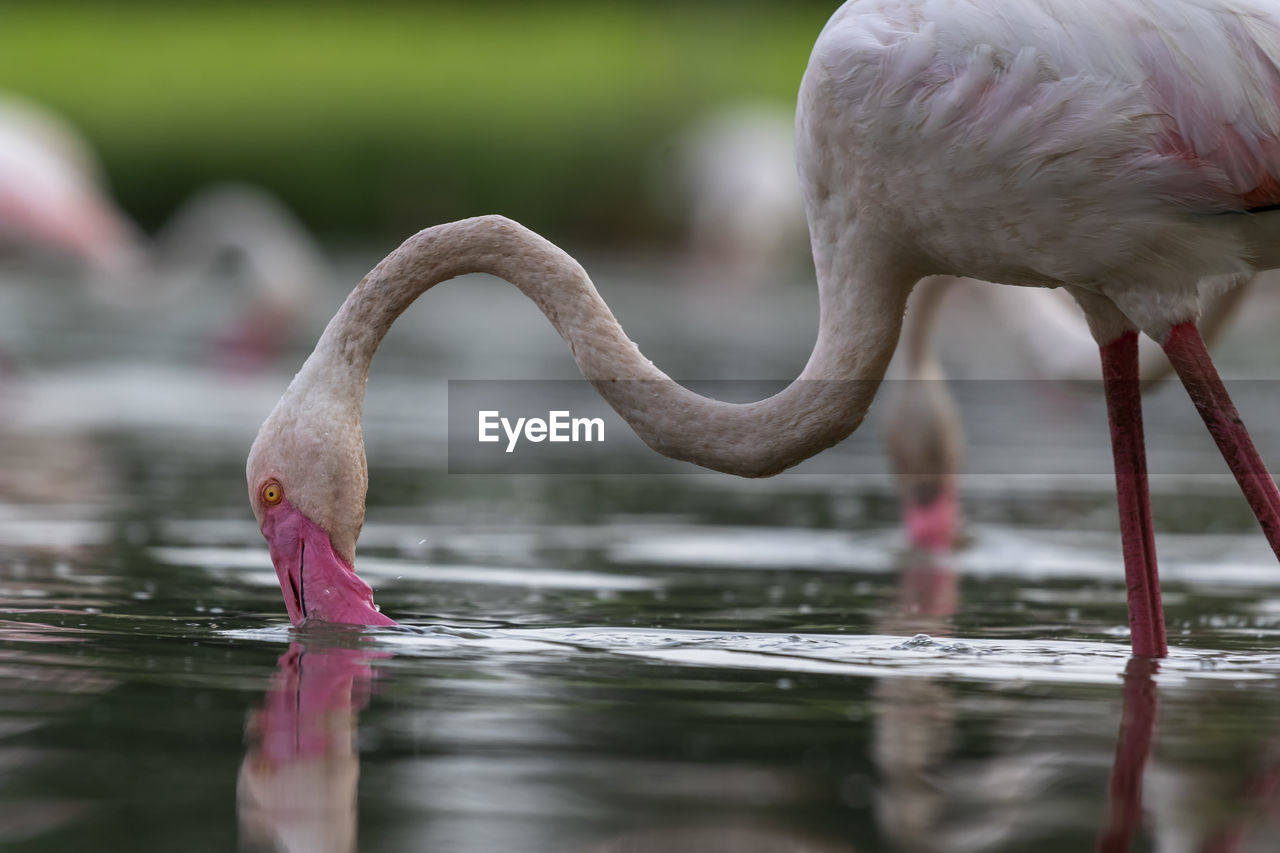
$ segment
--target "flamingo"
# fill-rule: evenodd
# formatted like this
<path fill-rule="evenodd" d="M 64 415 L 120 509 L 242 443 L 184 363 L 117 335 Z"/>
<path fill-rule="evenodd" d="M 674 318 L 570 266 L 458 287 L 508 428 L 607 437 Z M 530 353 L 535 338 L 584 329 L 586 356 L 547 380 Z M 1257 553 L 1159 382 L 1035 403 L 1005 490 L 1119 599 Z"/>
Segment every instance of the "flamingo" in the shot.
<path fill-rule="evenodd" d="M 1095 345 L 1076 307 L 1061 290 L 1001 287 L 945 276 L 923 278 L 913 291 L 901 332 L 899 379 L 889 397 L 884 443 L 898 486 L 904 531 L 910 547 L 936 551 L 949 550 L 958 543 L 961 517 L 958 482 L 966 445 L 963 424 L 933 340 L 947 295 L 963 285 L 979 289 L 991 314 L 1009 328 L 1025 332 L 1020 323 L 1034 326 L 1034 332 L 1020 336 L 1018 355 L 1030 362 L 1036 377 L 1053 381 L 1098 379 Z M 1209 300 L 1198 325 L 1207 344 L 1221 336 L 1251 285 L 1243 280 Z M 1139 374 L 1143 389 L 1165 378 L 1173 367 L 1157 352 L 1145 353 Z"/>
<path fill-rule="evenodd" d="M 761 286 L 785 266 L 784 261 L 799 246 L 804 217 L 793 159 L 794 116 L 770 103 L 740 103 L 721 108 L 700 119 L 674 142 L 681 198 L 685 203 L 690 254 L 699 262 L 701 279 L 723 285 L 722 277 Z M 946 551 L 957 544 L 961 518 L 959 482 L 965 443 L 963 424 L 932 341 L 948 294 L 956 290 L 957 278 L 942 276 L 923 279 L 914 290 L 904 322 L 899 357 L 902 363 L 888 406 L 884 444 L 897 481 L 904 532 L 910 547 Z M 988 308 L 1019 338 L 1020 355 L 1031 362 L 1037 378 L 1056 380 L 1100 379 L 1095 344 L 1071 298 L 1060 290 L 1003 288 L 985 294 Z M 1232 316 L 1247 286 L 1232 287 L 1209 303 L 1199 324 L 1205 342 L 1212 343 Z M 1144 387 L 1162 379 L 1172 367 L 1156 352 L 1142 356 Z"/>
<path fill-rule="evenodd" d="M 215 362 L 237 373 L 263 368 L 290 343 L 290 333 L 305 314 L 309 297 L 330 275 L 329 262 L 319 245 L 297 216 L 276 196 L 256 185 L 226 180 L 202 187 L 171 214 L 152 243 L 151 271 L 165 291 L 163 300 L 171 303 L 185 298 L 192 288 L 206 280 L 208 271 L 228 256 L 238 261 L 249 298 L 238 316 L 213 337 Z"/>
<path fill-rule="evenodd" d="M 955 281 L 942 276 L 926 278 L 919 283 L 903 323 L 902 342 L 902 378 L 890 399 L 883 442 L 898 484 L 902 521 L 909 544 L 920 549 L 939 551 L 950 549 L 957 540 L 959 520 L 957 480 L 964 452 L 963 425 L 956 402 L 946 384 L 942 367 L 934 349 L 932 335 L 943 299 Z"/>
<path fill-rule="evenodd" d="M 726 105 L 700 119 L 673 142 L 680 194 L 685 206 L 690 253 L 699 263 L 702 283 L 762 285 L 785 268 L 785 260 L 798 249 L 805 219 L 793 157 L 794 117 L 772 103 L 745 103 Z M 957 289 L 955 277 L 941 276 L 923 279 L 914 290 L 905 317 L 899 354 L 899 378 L 889 399 L 884 444 L 897 481 L 904 532 L 910 547 L 946 551 L 957 544 L 961 517 L 958 483 L 965 443 L 963 424 L 932 341 L 949 294 Z M 981 288 L 988 309 L 1018 338 L 1021 356 L 1031 363 L 1035 377 L 1052 380 L 1095 380 L 1100 378 L 1096 348 L 1078 308 L 1063 291 L 1034 288 Z M 1248 287 L 1232 287 L 1210 301 L 1198 326 L 1208 344 L 1219 336 Z M 1142 374 L 1144 387 L 1162 379 L 1172 369 L 1152 341 L 1146 340 Z M 977 295 L 980 283 L 970 282 L 965 296 Z"/>
<path fill-rule="evenodd" d="M 794 117 L 788 109 L 773 103 L 742 102 L 726 105 L 700 118 L 664 147 L 655 184 L 667 191 L 661 205 L 682 222 L 689 255 L 702 286 L 732 285 L 740 292 L 744 286 L 764 286 L 773 282 L 809 249 L 800 189 L 793 161 Z"/>
<path fill-rule="evenodd" d="M 281 201 L 261 188 L 237 182 L 217 182 L 191 195 L 169 219 L 154 240 L 149 241 L 112 199 L 90 145 L 67 123 L 38 105 L 0 94 L 0 242 L 21 249 L 51 250 L 79 259 L 96 272 L 101 296 L 131 308 L 160 307 L 182 298 L 223 255 L 233 254 L 242 259 L 253 302 L 229 328 L 214 334 L 215 357 L 222 364 L 236 369 L 260 367 L 288 341 L 287 330 L 303 315 L 307 296 L 327 277 L 328 264 L 313 237 Z"/>
<path fill-rule="evenodd" d="M 1133 653 L 1148 658 L 1167 654 L 1148 491 L 1139 388 L 1138 331 L 1159 342 L 1199 410 L 1273 547 L 1280 554 L 1280 494 L 1244 428 L 1195 326 L 1201 297 L 1227 279 L 1280 264 L 1280 8 L 1257 0 L 975 0 L 962 4 L 920 0 L 852 0 L 839 8 L 818 37 L 799 89 L 796 147 L 820 295 L 820 331 L 801 376 L 774 396 L 751 404 L 731 404 L 697 395 L 668 378 L 629 340 L 579 263 L 545 239 L 504 217 L 481 217 L 421 230 L 378 265 L 349 295 L 258 434 L 245 468 L 252 507 L 269 547 L 290 617 L 389 625 L 352 567 L 368 489 L 360 413 L 371 358 L 395 318 L 432 285 L 464 273 L 485 272 L 510 281 L 538 305 L 568 345 L 583 375 L 649 446 L 666 456 L 744 477 L 772 476 L 841 441 L 863 422 L 896 346 L 909 293 L 923 276 L 964 275 L 1008 285 L 1067 288 L 1081 306 L 1100 353 L 1115 466 Z"/>
<path fill-rule="evenodd" d="M 0 96 L 0 239 L 11 246 L 36 245 L 78 257 L 106 273 L 122 273 L 136 262 L 137 229 L 105 192 L 101 169 L 92 151 L 76 131 L 58 117 L 32 103 L 9 96 Z"/>

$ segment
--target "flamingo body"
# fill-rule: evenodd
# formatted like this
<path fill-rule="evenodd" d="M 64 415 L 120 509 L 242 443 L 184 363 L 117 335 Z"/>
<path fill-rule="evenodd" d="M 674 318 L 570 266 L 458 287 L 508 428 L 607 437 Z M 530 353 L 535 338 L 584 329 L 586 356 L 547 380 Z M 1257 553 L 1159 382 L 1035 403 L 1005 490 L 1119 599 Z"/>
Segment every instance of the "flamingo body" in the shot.
<path fill-rule="evenodd" d="M 928 272 L 963 275 L 1009 284 L 1053 286 L 1068 284 L 1103 294 L 1144 331 L 1161 340 L 1173 324 L 1196 317 L 1199 285 L 1206 277 L 1252 269 L 1254 236 L 1236 214 L 1280 200 L 1280 93 L 1280 15 L 1265 5 L 1238 0 L 1216 2 L 1113 0 L 948 3 L 923 1 L 853 0 L 838 11 L 817 40 L 801 92 L 797 142 L 811 220 L 867 226 Z"/>

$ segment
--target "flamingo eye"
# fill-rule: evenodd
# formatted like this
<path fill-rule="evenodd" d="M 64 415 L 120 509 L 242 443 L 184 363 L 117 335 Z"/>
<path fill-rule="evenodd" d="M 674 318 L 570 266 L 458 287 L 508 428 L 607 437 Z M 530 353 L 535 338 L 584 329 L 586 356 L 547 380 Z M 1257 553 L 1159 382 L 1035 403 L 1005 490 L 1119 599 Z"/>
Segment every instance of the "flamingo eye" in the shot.
<path fill-rule="evenodd" d="M 283 491 L 282 487 L 278 482 L 273 480 L 264 485 L 261 492 L 261 496 L 264 503 L 274 506 L 282 500 L 283 496 Z"/>

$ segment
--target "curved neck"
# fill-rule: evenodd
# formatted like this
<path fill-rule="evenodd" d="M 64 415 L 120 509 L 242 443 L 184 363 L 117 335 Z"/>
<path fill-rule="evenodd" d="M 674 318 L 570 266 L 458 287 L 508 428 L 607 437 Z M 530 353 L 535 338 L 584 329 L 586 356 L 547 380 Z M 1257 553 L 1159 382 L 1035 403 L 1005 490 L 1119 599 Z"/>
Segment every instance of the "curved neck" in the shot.
<path fill-rule="evenodd" d="M 922 279 L 916 288 L 903 325 L 903 350 L 899 367 L 900 378 L 888 403 L 885 438 L 887 449 L 902 489 L 908 525 L 917 544 L 949 543 L 954 523 L 952 494 L 963 451 L 963 427 L 955 399 L 950 391 L 932 341 L 940 306 L 957 279 L 941 275 Z"/>
<path fill-rule="evenodd" d="M 528 229 L 502 217 L 480 217 L 422 230 L 385 259 L 356 287 L 330 323 L 290 389 L 329 394 L 329 400 L 355 406 L 357 424 L 372 355 L 396 318 L 423 292 L 438 283 L 466 273 L 485 272 L 510 281 L 537 304 L 569 346 L 582 374 L 650 447 L 667 456 L 741 476 L 770 476 L 847 437 L 864 418 L 896 344 L 911 280 L 863 265 L 841 270 L 839 260 L 847 253 L 817 252 L 822 314 L 817 344 L 801 376 L 778 394 L 753 404 L 731 404 L 700 396 L 677 384 L 652 364 L 626 335 L 580 265 L 566 253 Z"/>
<path fill-rule="evenodd" d="M 943 372 L 934 347 L 934 331 L 941 303 L 956 281 L 952 276 L 939 275 L 922 279 L 917 285 L 903 324 L 902 334 L 903 350 L 903 369 L 908 379 L 943 379 Z"/>

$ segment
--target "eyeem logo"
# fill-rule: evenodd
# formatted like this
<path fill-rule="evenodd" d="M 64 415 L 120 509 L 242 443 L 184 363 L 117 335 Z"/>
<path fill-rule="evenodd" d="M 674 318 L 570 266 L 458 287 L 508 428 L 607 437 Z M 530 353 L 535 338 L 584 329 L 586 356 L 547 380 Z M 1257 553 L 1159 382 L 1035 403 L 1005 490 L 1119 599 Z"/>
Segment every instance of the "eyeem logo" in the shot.
<path fill-rule="evenodd" d="M 499 430 L 504 433 L 507 441 L 505 453 L 512 453 L 521 437 L 530 442 L 577 443 L 604 442 L 604 420 L 600 418 L 574 418 L 568 410 L 550 411 L 547 418 L 517 418 L 514 424 L 497 410 L 480 410 L 478 414 L 478 441 L 482 443 L 496 443 L 502 440 Z"/>

